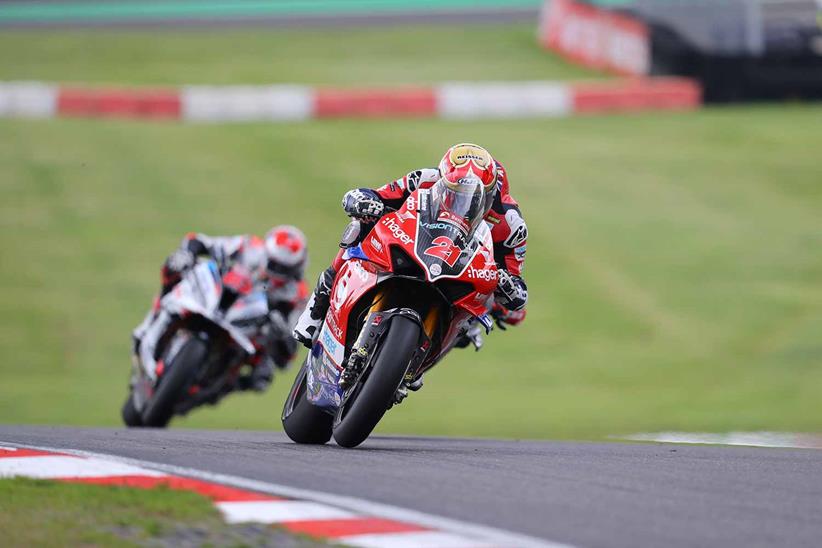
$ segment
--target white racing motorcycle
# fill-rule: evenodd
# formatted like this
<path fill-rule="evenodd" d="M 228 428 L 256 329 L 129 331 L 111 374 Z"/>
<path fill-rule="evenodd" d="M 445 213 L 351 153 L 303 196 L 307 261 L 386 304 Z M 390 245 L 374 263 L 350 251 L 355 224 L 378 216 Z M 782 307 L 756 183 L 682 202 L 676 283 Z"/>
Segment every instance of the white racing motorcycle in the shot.
<path fill-rule="evenodd" d="M 151 314 L 135 331 L 132 372 L 128 396 L 122 408 L 122 418 L 127 426 L 165 427 L 174 415 L 181 415 L 202 404 L 214 404 L 235 388 L 250 358 L 259 352 L 264 352 L 268 341 L 291 336 L 286 322 L 278 312 L 270 312 L 264 288 L 254 284 L 250 275 L 241 267 L 235 266 L 222 276 L 214 260 L 205 260 L 198 263 L 183 275 L 182 279 L 161 301 L 160 309 L 156 315 Z"/>

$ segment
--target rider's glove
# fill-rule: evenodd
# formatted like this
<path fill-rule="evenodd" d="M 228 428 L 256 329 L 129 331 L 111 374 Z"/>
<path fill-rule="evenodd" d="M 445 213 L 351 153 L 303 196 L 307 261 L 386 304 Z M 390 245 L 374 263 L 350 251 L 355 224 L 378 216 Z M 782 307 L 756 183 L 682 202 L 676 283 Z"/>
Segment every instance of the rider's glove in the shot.
<path fill-rule="evenodd" d="M 525 309 L 515 311 L 509 310 L 498 304 L 494 303 L 491 314 L 498 328 L 504 331 L 507 329 L 506 325 L 518 325 L 525 319 L 526 313 Z"/>
<path fill-rule="evenodd" d="M 361 219 L 368 222 L 373 222 L 380 218 L 385 212 L 385 207 L 379 197 L 373 190 L 367 189 L 354 189 L 344 194 L 342 202 L 342 206 L 348 216 L 354 218 Z"/>
<path fill-rule="evenodd" d="M 196 259 L 194 253 L 193 253 L 187 249 L 178 249 L 167 258 L 166 264 L 169 270 L 176 273 L 180 273 L 187 270 L 193 266 Z"/>
<path fill-rule="evenodd" d="M 528 300 L 527 286 L 520 276 L 512 275 L 504 270 L 499 270 L 498 281 L 497 287 L 494 294 L 496 303 L 509 310 L 516 311 L 524 308 Z"/>

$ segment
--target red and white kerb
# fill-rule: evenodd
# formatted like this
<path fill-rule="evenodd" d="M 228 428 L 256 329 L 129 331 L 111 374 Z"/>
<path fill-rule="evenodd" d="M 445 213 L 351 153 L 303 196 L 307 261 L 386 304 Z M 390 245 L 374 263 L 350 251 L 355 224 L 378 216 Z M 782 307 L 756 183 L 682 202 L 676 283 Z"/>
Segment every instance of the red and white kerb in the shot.
<path fill-rule="evenodd" d="M 586 82 L 485 82 L 445 83 L 429 87 L 408 86 L 354 89 L 318 88 L 296 85 L 247 86 L 183 86 L 179 88 L 147 88 L 66 86 L 39 82 L 0 82 L 0 117 L 42 118 L 63 117 L 110 117 L 199 122 L 283 122 L 327 118 L 389 118 L 500 119 L 556 117 L 595 113 L 693 109 L 701 105 L 701 90 L 697 82 L 688 79 L 660 77 L 621 79 Z"/>

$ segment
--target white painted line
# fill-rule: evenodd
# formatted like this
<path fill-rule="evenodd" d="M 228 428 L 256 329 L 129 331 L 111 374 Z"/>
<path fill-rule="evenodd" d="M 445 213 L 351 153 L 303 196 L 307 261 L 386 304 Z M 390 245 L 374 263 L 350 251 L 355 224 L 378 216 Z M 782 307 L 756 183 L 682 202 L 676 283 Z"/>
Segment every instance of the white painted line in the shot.
<path fill-rule="evenodd" d="M 36 478 L 100 477 L 130 475 L 141 475 L 155 477 L 162 477 L 167 474 L 107 459 L 95 458 L 80 458 L 69 456 L 31 456 L 29 457 L 9 457 L 0 459 L 0 477 L 7 477 L 22 476 Z"/>
<path fill-rule="evenodd" d="M 643 433 L 626 436 L 615 436 L 614 438 L 636 441 L 651 441 L 669 443 L 702 444 L 733 445 L 767 447 L 796 448 L 809 448 L 822 449 L 822 436 L 818 435 L 780 432 L 763 432 L 756 432 L 700 433 L 696 432 L 671 432 Z"/>
<path fill-rule="evenodd" d="M 279 85 L 281 86 L 186 86 L 181 89 L 181 116 L 183 120 L 200 122 L 282 121 L 303 120 L 311 118 L 313 111 L 313 91 L 307 86 Z"/>
<path fill-rule="evenodd" d="M 280 523 L 292 521 L 339 519 L 352 519 L 358 517 L 351 513 L 329 506 L 312 502 L 285 500 L 281 501 L 255 501 L 233 502 L 219 502 L 215 505 L 221 510 L 227 522 L 232 523 L 248 522 L 271 523 Z"/>
<path fill-rule="evenodd" d="M 523 82 L 519 83 L 447 83 L 436 87 L 437 107 L 438 114 L 443 118 L 464 119 L 498 118 L 502 119 L 532 117 L 552 117 L 568 115 L 572 109 L 572 96 L 568 85 L 551 82 Z"/>
<path fill-rule="evenodd" d="M 495 546 L 491 544 L 479 543 L 477 541 L 461 536 L 434 531 L 356 535 L 339 537 L 339 541 L 348 546 L 367 548 L 417 548 L 421 547 L 432 548 L 478 548 Z"/>
<path fill-rule="evenodd" d="M 58 87 L 53 85 L 35 82 L 8 82 L 0 84 L 0 117 L 45 118 L 54 118 L 57 108 Z"/>
<path fill-rule="evenodd" d="M 274 495 L 317 502 L 360 514 L 368 515 L 422 526 L 476 539 L 476 544 L 489 543 L 499 546 L 523 548 L 571 548 L 571 545 L 564 544 L 477 524 L 470 523 L 358 498 L 305 489 L 296 488 L 285 485 L 248 479 L 236 476 L 208 472 L 190 468 L 66 448 L 46 447 L 15 443 L 17 447 L 46 451 L 61 452 L 83 457 L 107 459 L 128 465 L 152 468 L 170 474 L 184 476 Z M 11 443 L 5 440 L 0 443 Z"/>

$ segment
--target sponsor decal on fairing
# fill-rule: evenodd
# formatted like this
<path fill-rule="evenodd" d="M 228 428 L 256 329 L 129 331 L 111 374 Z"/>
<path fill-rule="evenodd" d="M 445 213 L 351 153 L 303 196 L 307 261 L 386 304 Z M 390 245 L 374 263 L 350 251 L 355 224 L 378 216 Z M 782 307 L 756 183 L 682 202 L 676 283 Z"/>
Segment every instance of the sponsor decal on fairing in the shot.
<path fill-rule="evenodd" d="M 381 222 L 392 234 L 396 238 L 402 243 L 406 245 L 413 243 L 413 238 L 409 236 L 395 220 L 391 217 L 384 217 Z"/>
<path fill-rule="evenodd" d="M 420 224 L 425 228 L 431 230 L 448 230 L 452 231 L 456 233 L 458 231 L 458 227 L 452 224 L 440 222 L 428 223 L 424 222 Z"/>
<path fill-rule="evenodd" d="M 324 348 L 326 354 L 330 357 L 335 366 L 339 367 L 342 363 L 344 358 L 344 345 L 335 338 L 325 323 L 318 339 Z"/>
<path fill-rule="evenodd" d="M 423 212 L 427 210 L 428 202 L 428 192 L 426 191 L 420 191 L 419 196 L 419 211 L 423 211 Z"/>
<path fill-rule="evenodd" d="M 454 225 L 466 234 L 471 230 L 468 224 L 462 217 L 455 215 L 448 211 L 441 211 L 438 216 L 438 220 L 443 222 L 450 223 Z"/>
<path fill-rule="evenodd" d="M 382 252 L 383 248 L 382 244 L 376 237 L 372 236 L 370 240 L 370 242 L 371 246 L 379 252 Z"/>
<path fill-rule="evenodd" d="M 467 272 L 469 277 L 485 281 L 496 281 L 498 277 L 498 272 L 496 268 L 485 268 L 479 269 L 474 267 L 470 267 Z"/>
<path fill-rule="evenodd" d="M 341 340 L 343 334 L 342 330 L 338 325 L 336 320 L 333 314 L 327 314 L 326 318 L 326 322 L 328 329 L 330 329 L 336 339 Z"/>
<path fill-rule="evenodd" d="M 350 275 L 350 271 L 346 273 L 345 277 L 340 277 L 336 284 L 331 301 L 332 307 L 336 310 L 340 310 L 348 294 L 348 278 Z"/>
<path fill-rule="evenodd" d="M 367 282 L 370 278 L 370 273 L 364 269 L 361 263 L 357 262 L 351 262 L 351 269 L 357 276 L 361 282 Z"/>

